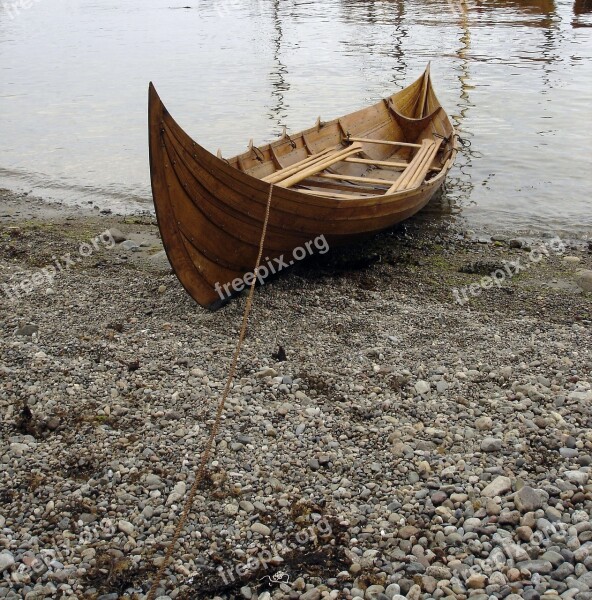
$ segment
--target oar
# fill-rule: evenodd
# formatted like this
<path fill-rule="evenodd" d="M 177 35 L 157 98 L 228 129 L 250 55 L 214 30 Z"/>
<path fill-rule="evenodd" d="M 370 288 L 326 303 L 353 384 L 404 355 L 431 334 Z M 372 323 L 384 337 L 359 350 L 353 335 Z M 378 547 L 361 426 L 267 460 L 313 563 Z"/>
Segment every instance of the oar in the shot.
<path fill-rule="evenodd" d="M 270 183 L 275 183 L 298 171 L 298 170 L 319 160 L 334 150 L 329 148 L 310 156 L 275 172 L 261 179 Z"/>
<path fill-rule="evenodd" d="M 356 143 L 351 146 L 328 156 L 312 165 L 307 167 L 291 176 L 277 183 L 277 185 L 287 188 L 292 186 L 325 169 L 349 156 L 359 152 L 363 149 L 360 144 Z"/>
<path fill-rule="evenodd" d="M 431 147 L 435 143 L 431 140 L 425 139 L 422 142 L 422 147 L 410 162 L 408 166 L 399 178 L 395 182 L 387 192 L 388 195 L 407 187 L 408 182 L 415 173 L 422 160 L 423 160 Z"/>
<path fill-rule="evenodd" d="M 410 180 L 407 187 L 411 189 L 421 184 L 425 178 L 431 166 L 432 162 L 436 156 L 442 142 L 442 139 L 437 139 L 416 171 Z"/>

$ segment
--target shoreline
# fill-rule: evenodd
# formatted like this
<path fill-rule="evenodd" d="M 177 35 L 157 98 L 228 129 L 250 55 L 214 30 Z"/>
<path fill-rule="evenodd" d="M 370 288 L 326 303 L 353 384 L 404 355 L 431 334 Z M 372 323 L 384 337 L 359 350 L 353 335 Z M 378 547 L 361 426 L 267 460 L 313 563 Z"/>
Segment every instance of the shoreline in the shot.
<path fill-rule="evenodd" d="M 592 269 L 592 251 L 586 242 L 548 239 L 481 238 L 446 221 L 417 218 L 365 242 L 315 255 L 257 289 L 245 344 L 204 488 L 200 492 L 161 592 L 169 598 L 377 598 L 532 598 L 591 598 L 592 514 L 592 296 L 578 272 Z M 170 272 L 153 215 L 106 215 L 2 191 L 0 254 L 0 354 L 0 457 L 3 491 L 0 515 L 0 589 L 3 598 L 144 598 L 191 482 L 228 368 L 246 298 L 244 294 L 213 314 L 197 306 Z M 261 556 L 256 564 L 229 580 L 237 565 Z M 5 285 L 25 292 L 8 300 Z M 296 538 L 302 530 L 311 532 L 302 544 Z M 38 275 L 30 292 L 21 287 Z"/>

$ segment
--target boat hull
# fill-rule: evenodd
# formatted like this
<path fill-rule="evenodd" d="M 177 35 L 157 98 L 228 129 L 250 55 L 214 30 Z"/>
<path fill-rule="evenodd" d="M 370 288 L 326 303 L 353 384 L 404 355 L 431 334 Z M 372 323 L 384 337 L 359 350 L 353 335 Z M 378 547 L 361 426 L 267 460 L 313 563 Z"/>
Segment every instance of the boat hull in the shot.
<path fill-rule="evenodd" d="M 266 154 L 273 157 L 278 164 L 269 168 L 255 150 L 234 159 L 234 163 L 217 157 L 192 140 L 168 113 L 151 83 L 149 93 L 150 166 L 154 202 L 163 244 L 173 270 L 188 293 L 201 305 L 212 309 L 219 308 L 236 288 L 227 285 L 254 269 L 271 184 L 249 173 L 248 157 L 254 153 L 253 168 L 278 169 L 283 166 L 271 144 L 263 148 Z M 456 152 L 456 142 L 450 126 L 446 131 L 451 138 L 449 154 L 439 172 L 416 188 L 391 194 L 344 200 L 320 196 L 274 185 L 263 255 L 270 262 L 282 257 L 288 263 L 295 248 L 303 248 L 321 235 L 330 246 L 346 244 L 359 237 L 388 228 L 412 216 L 424 207 L 442 184 Z M 441 111 L 435 99 L 433 106 L 425 108 L 432 113 Z M 356 164 L 346 164 L 347 169 L 358 168 Z M 448 121 L 441 116 L 441 122 L 447 125 Z M 422 119 L 409 119 L 417 123 Z M 314 128 L 308 131 L 312 137 Z"/>

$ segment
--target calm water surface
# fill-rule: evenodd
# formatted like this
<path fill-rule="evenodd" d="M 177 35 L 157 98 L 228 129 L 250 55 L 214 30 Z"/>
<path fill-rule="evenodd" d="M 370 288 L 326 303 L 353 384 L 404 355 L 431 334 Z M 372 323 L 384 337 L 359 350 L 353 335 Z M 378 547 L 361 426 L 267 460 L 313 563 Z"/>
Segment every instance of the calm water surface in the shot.
<path fill-rule="evenodd" d="M 194 138 L 214 152 L 220 147 L 226 157 L 243 150 L 252 136 L 257 144 L 274 138 L 285 123 L 292 132 L 311 125 L 319 114 L 326 119 L 360 108 L 399 89 L 419 75 L 430 60 L 437 93 L 463 136 L 471 144 L 459 158 L 442 199 L 431 210 L 463 215 L 469 226 L 529 232 L 545 231 L 584 237 L 592 234 L 592 198 L 590 180 L 592 169 L 592 0 L 466 0 L 327 0 L 319 1 L 274 0 L 156 0 L 94 1 L 36 0 L 27 10 L 8 0 L 0 8 L 0 185 L 81 204 L 88 202 L 110 208 L 151 208 L 147 148 L 146 107 L 147 84 L 152 79 L 171 113 Z"/>

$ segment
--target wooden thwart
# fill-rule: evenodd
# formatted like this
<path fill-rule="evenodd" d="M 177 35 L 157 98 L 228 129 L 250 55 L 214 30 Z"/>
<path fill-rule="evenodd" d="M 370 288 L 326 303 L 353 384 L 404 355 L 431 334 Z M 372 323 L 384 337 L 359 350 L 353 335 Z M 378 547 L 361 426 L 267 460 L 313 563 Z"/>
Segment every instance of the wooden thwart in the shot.
<path fill-rule="evenodd" d="M 344 162 L 381 166 L 393 168 L 406 168 L 410 163 L 403 161 L 390 161 L 370 159 L 358 158 L 346 158 Z"/>
<path fill-rule="evenodd" d="M 369 143 L 373 143 L 383 145 L 398 146 L 402 147 L 419 148 L 421 147 L 421 144 L 384 140 L 368 138 L 349 137 L 345 141 L 352 142 Z"/>
<path fill-rule="evenodd" d="M 350 199 L 348 200 L 360 199 L 374 196 L 377 194 L 357 195 L 344 194 L 337 192 L 329 192 L 317 190 L 301 189 L 299 187 L 298 192 L 313 195 L 325 197 L 332 197 L 342 199 Z"/>
<path fill-rule="evenodd" d="M 372 184 L 381 184 L 387 186 L 393 182 L 385 179 L 366 177 L 362 176 L 355 176 L 343 174 L 323 173 L 319 173 L 315 176 L 329 179 L 338 180 L 357 182 Z"/>

